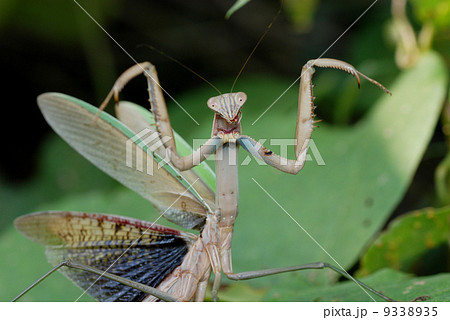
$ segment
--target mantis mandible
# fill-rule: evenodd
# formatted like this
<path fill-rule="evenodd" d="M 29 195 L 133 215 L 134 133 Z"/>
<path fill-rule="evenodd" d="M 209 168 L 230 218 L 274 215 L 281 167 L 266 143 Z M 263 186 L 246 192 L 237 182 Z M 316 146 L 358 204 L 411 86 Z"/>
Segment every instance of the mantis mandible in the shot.
<path fill-rule="evenodd" d="M 68 212 L 44 212 L 27 215 L 16 219 L 16 227 L 28 237 L 47 246 L 47 258 L 55 266 L 49 273 L 58 269 L 93 296 L 101 301 L 204 301 L 210 273 L 215 275 L 211 292 L 213 300 L 217 302 L 222 273 L 231 280 L 243 280 L 299 270 L 329 268 L 354 281 L 360 286 L 388 301 L 393 300 L 349 276 L 345 271 L 323 262 L 288 267 L 235 273 L 232 267 L 231 247 L 234 223 L 238 213 L 238 185 L 237 150 L 240 146 L 269 165 L 286 173 L 297 174 L 305 164 L 309 140 L 315 125 L 312 78 L 316 67 L 340 69 L 356 77 L 359 86 L 361 76 L 390 94 L 384 86 L 361 73 L 348 63 L 333 59 L 322 58 L 308 61 L 302 69 L 299 93 L 295 151 L 296 159 L 286 159 L 274 153 L 250 137 L 241 134 L 241 110 L 247 99 L 244 92 L 225 93 L 209 99 L 206 104 L 214 113 L 211 138 L 190 155 L 180 156 L 177 149 L 183 142 L 174 134 L 155 67 L 149 62 L 137 64 L 125 71 L 117 80 L 99 110 L 70 96 L 53 93 L 42 94 L 38 99 L 38 103 L 47 121 L 64 139 L 89 160 L 122 183 L 151 201 L 167 219 L 183 227 L 200 230 L 200 235 L 196 235 L 142 221 L 109 215 Z M 136 107 L 129 103 L 119 101 L 119 94 L 127 82 L 143 73 L 147 79 L 150 102 L 159 144 L 155 147 L 135 135 L 153 120 L 146 122 Z M 157 163 L 159 167 L 152 176 L 124 166 L 125 145 L 130 139 L 147 158 L 147 163 Z M 216 194 L 193 169 L 204 164 L 204 160 L 211 155 L 215 155 L 216 181 Z M 114 96 L 118 117 L 122 122 L 101 111 Z M 163 160 L 166 154 L 170 161 Z"/>

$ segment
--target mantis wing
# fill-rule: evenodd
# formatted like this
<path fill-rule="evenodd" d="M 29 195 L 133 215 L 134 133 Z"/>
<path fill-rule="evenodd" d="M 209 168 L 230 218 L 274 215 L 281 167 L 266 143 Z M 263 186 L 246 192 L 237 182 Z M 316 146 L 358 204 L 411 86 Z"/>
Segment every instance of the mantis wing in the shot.
<path fill-rule="evenodd" d="M 61 262 L 69 260 L 93 267 L 149 286 L 155 287 L 180 264 L 196 237 L 195 235 L 143 221 L 119 216 L 76 212 L 39 212 L 19 217 L 15 221 L 15 227 L 30 239 L 45 246 L 47 259 L 54 267 Z M 61 268 L 61 272 L 95 299 L 102 301 L 141 301 L 148 295 L 138 290 L 92 273 L 71 268 Z"/>
<path fill-rule="evenodd" d="M 78 99 L 59 93 L 44 93 L 37 98 L 38 104 L 45 118 L 50 125 L 65 141 L 86 158 L 102 170 L 129 188 L 150 201 L 163 214 L 165 218 L 183 227 L 193 229 L 200 229 L 204 224 L 207 212 L 214 210 L 215 194 L 205 182 L 195 174 L 180 172 L 157 153 L 152 151 L 152 146 L 147 144 L 146 138 L 134 132 L 125 125 L 107 113 L 102 112 L 97 115 L 98 109 L 91 105 Z"/>
<path fill-rule="evenodd" d="M 116 104 L 116 115 L 118 119 L 132 130 L 137 133 L 145 131 L 147 132 L 146 136 L 155 136 L 159 137 L 156 130 L 156 126 L 153 114 L 146 109 L 136 104 L 126 101 L 121 101 Z M 209 167 L 207 163 L 204 161 L 190 170 L 182 171 L 183 175 L 189 175 L 192 179 L 201 178 L 209 188 L 215 191 L 215 183 L 216 179 L 214 171 Z M 192 154 L 192 149 L 188 143 L 176 132 L 174 132 L 175 141 L 179 154 L 184 155 Z M 164 157 L 165 155 L 165 148 L 163 147 L 161 141 L 158 145 L 154 144 L 154 150 L 159 156 Z M 207 191 L 198 190 L 202 187 L 206 185 L 205 184 L 196 184 L 196 189 L 201 193 L 206 193 Z"/>

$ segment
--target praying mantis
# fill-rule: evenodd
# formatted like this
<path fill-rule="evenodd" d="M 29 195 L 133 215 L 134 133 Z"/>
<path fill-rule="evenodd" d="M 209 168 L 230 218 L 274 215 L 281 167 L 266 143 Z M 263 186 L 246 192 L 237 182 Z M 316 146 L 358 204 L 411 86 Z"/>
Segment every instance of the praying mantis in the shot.
<path fill-rule="evenodd" d="M 241 134 L 242 109 L 247 99 L 245 92 L 231 92 L 210 98 L 206 104 L 214 113 L 211 138 L 199 148 L 188 155 L 181 156 L 178 150 L 188 148 L 183 140 L 173 131 L 155 66 L 148 62 L 137 64 L 125 71 L 116 81 L 99 109 L 73 97 L 57 93 L 46 93 L 38 96 L 38 104 L 49 125 L 75 149 L 102 170 L 150 201 L 165 218 L 184 228 L 199 230 L 199 235 L 139 220 L 104 214 L 52 211 L 34 213 L 17 218 L 14 224 L 25 236 L 45 246 L 47 258 L 54 268 L 14 299 L 16 300 L 54 271 L 59 270 L 94 298 L 103 301 L 204 301 L 211 272 L 214 276 L 211 291 L 212 299 L 217 302 L 222 273 L 229 279 L 237 281 L 302 270 L 329 268 L 354 281 L 363 288 L 389 301 L 393 300 L 350 276 L 343 270 L 327 263 L 321 262 L 295 266 L 235 273 L 232 266 L 231 248 L 234 224 L 238 214 L 238 183 L 237 150 L 239 146 L 271 166 L 285 173 L 297 174 L 305 164 L 309 140 L 315 126 L 314 101 L 312 80 L 316 67 L 340 69 L 355 77 L 359 85 L 361 76 L 390 94 L 383 85 L 361 73 L 348 63 L 339 60 L 320 58 L 303 65 L 299 90 L 298 111 L 295 139 L 295 159 L 284 158 L 271 151 L 249 136 Z M 143 73 L 147 79 L 151 113 L 129 102 L 119 101 L 119 93 L 129 81 Z M 137 159 L 142 159 L 141 169 L 144 162 L 152 169 L 151 174 L 126 165 L 130 153 Z M 204 177 L 214 175 L 203 160 L 213 155 L 215 159 L 215 193 Z M 102 111 L 113 97 L 116 103 L 117 119 Z M 153 137 L 151 141 L 140 135 L 144 131 Z"/>

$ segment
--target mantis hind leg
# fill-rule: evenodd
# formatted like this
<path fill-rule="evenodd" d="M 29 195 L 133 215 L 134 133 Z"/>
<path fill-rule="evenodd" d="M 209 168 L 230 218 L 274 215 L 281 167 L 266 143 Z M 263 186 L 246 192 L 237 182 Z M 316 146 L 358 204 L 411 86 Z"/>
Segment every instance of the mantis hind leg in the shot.
<path fill-rule="evenodd" d="M 231 280 L 245 280 L 257 278 L 282 273 L 302 270 L 319 269 L 323 269 L 327 268 L 332 270 L 343 276 L 348 279 L 355 282 L 367 295 L 373 299 L 370 295 L 369 292 L 374 294 L 383 299 L 389 302 L 397 301 L 372 288 L 366 284 L 356 279 L 350 275 L 344 270 L 330 264 L 323 262 L 316 262 L 318 263 L 313 263 L 289 267 L 268 269 L 252 271 L 238 273 L 230 272 L 232 273 L 227 272 L 225 273 L 227 277 Z M 423 301 L 427 299 L 427 296 L 416 297 L 413 301 Z"/>
<path fill-rule="evenodd" d="M 73 268 L 93 273 L 98 275 L 118 282 L 122 284 L 133 288 L 154 296 L 164 301 L 179 301 L 178 299 L 162 291 L 152 287 L 130 280 L 101 270 L 96 268 L 75 262 L 68 260 L 60 263 L 54 267 L 49 271 L 14 298 L 11 302 L 15 302 L 40 283 L 56 271 L 62 267 L 66 267 Z"/>

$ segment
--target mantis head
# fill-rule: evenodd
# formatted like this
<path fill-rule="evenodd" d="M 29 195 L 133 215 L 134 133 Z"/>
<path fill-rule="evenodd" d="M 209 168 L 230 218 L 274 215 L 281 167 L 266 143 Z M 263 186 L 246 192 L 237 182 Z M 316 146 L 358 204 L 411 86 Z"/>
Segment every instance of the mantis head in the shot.
<path fill-rule="evenodd" d="M 210 98 L 207 102 L 208 107 L 214 111 L 218 115 L 229 123 L 239 123 L 241 119 L 241 109 L 243 105 L 247 99 L 247 95 L 243 92 L 239 92 L 235 93 L 230 93 L 224 94 Z"/>

